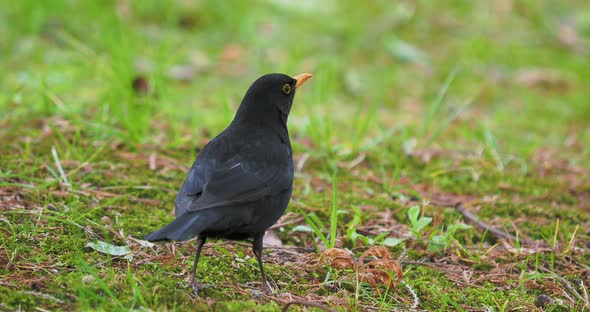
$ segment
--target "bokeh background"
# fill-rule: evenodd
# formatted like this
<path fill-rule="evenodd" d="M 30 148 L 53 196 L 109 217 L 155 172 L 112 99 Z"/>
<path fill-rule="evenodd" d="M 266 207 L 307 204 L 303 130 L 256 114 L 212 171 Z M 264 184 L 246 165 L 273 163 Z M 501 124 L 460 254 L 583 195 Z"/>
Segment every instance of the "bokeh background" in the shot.
<path fill-rule="evenodd" d="M 254 2 L 176 1 L 162 3 L 155 1 L 35 1 L 5 2 L 2 7 L 2 109 L 13 118 L 32 114 L 61 115 L 90 122 L 85 128 L 104 136 L 146 141 L 153 140 L 161 127 L 170 128 L 170 139 L 181 140 L 182 134 L 199 127 L 221 129 L 231 117 L 244 91 L 255 78 L 267 72 L 282 72 L 293 75 L 303 72 L 315 73 L 314 83 L 300 94 L 292 116 L 293 126 L 304 133 L 314 126 L 313 118 L 333 120 L 346 132 L 359 116 L 369 115 L 374 124 L 367 131 L 394 125 L 416 126 L 416 118 L 444 119 L 455 110 L 466 110 L 460 117 L 474 124 L 476 131 L 488 126 L 498 137 L 510 140 L 514 131 L 524 130 L 527 141 L 559 143 L 566 135 L 570 125 L 586 123 L 590 114 L 586 99 L 587 92 L 589 12 L 583 2 L 521 1 L 504 0 L 477 4 L 464 1 L 435 4 L 418 1 L 372 1 L 362 5 L 356 2 L 277 1 Z M 453 78 L 445 103 L 436 114 L 429 114 L 429 108 L 451 74 Z M 146 80 L 137 91 L 130 87 L 134 79 Z"/>
<path fill-rule="evenodd" d="M 590 2 L 582 0 L 410 1 L 313 1 L 261 0 L 253 1 L 1 0 L 0 11 L 0 205 L 4 227 L 0 232 L 5 251 L 0 252 L 0 293 L 3 308 L 115 309 L 148 308 L 180 309 L 193 300 L 175 286 L 195 249 L 189 244 L 176 246 L 180 252 L 171 254 L 170 246 L 148 248 L 129 262 L 84 248 L 86 242 L 97 239 L 120 245 L 136 246 L 133 240 L 170 221 L 174 194 L 198 150 L 229 123 L 246 89 L 258 76 L 275 71 L 291 75 L 310 72 L 315 76 L 298 91 L 289 121 L 298 169 L 296 189 L 286 222 L 277 235 L 281 245 L 315 248 L 318 244 L 301 215 L 310 213 L 328 224 L 331 207 L 338 205 L 338 246 L 354 250 L 407 235 L 407 207 L 425 200 L 447 199 L 446 208 L 422 207 L 421 214 L 435 217 L 424 236 L 444 232 L 462 216 L 451 208 L 454 201 L 470 202 L 483 220 L 514 235 L 552 243 L 552 252 L 535 251 L 537 262 L 571 255 L 573 245 L 588 253 L 590 185 L 588 181 L 590 162 Z M 458 270 L 487 276 L 497 263 L 519 264 L 521 269 L 503 268 L 508 280 L 464 284 L 443 269 L 405 266 L 406 282 L 419 294 L 421 308 L 475 309 L 485 307 L 538 309 L 534 299 L 547 294 L 569 310 L 584 307 L 584 300 L 576 297 L 556 276 L 588 281 L 588 258 L 561 270 L 552 265 L 550 277 L 524 276 L 517 272 L 547 272 L 528 267 L 533 258 L 500 252 L 489 257 L 471 255 L 470 265 L 454 258 Z M 324 282 L 325 273 L 314 266 L 302 273 L 277 259 L 268 269 L 277 281 L 290 269 L 282 290 L 345 310 L 413 306 L 412 295 L 403 291 L 375 294 L 370 287 L 349 293 L 309 286 Z M 271 299 L 264 305 L 234 287 L 256 278 L 255 266 L 246 265 L 247 275 L 232 267 L 230 254 L 210 248 L 211 275 L 209 282 L 230 285 L 228 293 L 210 293 L 212 299 L 230 303 L 220 309 L 279 308 Z M 395 258 L 411 249 L 410 259 L 441 258 L 467 251 L 457 247 L 486 242 L 488 248 L 498 242 L 473 228 L 435 255 L 422 238 L 389 246 Z M 445 289 L 462 284 L 467 296 Z M 241 257 L 251 261 L 247 247 L 238 247 Z M 361 234 L 374 240 L 350 238 L 358 227 Z M 163 283 L 169 286 L 166 291 L 153 290 Z M 347 280 L 344 272 L 333 280 Z M 333 182 L 340 193 L 332 193 Z M 174 277 L 162 273 L 172 269 Z"/>

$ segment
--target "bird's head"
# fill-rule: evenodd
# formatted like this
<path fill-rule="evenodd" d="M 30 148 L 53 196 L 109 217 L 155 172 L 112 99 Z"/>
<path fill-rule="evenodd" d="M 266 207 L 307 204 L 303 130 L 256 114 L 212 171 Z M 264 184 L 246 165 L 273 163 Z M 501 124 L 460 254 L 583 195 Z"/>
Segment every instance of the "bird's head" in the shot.
<path fill-rule="evenodd" d="M 246 93 L 235 116 L 234 121 L 238 120 L 255 122 L 260 121 L 265 121 L 278 117 L 281 121 L 286 122 L 289 113 L 292 105 L 293 99 L 297 89 L 307 80 L 313 75 L 306 73 L 291 77 L 284 74 L 274 73 L 265 75 L 257 79 L 250 87 Z"/>

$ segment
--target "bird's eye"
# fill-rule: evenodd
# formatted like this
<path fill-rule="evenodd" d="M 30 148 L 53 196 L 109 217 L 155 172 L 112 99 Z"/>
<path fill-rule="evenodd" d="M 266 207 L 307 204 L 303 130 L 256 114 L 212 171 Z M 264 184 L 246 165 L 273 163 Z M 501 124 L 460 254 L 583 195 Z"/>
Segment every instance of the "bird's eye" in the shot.
<path fill-rule="evenodd" d="M 290 95 L 291 90 L 291 86 L 289 84 L 285 84 L 284 86 L 283 84 L 282 90 L 284 93 L 288 95 L 289 93 Z"/>

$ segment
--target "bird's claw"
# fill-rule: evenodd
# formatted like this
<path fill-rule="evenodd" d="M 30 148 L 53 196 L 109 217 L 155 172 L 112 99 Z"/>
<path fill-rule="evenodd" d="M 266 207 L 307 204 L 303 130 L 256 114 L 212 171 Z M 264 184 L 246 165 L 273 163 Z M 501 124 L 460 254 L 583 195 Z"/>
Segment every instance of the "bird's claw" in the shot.
<path fill-rule="evenodd" d="M 213 284 L 202 284 L 199 280 L 195 279 L 191 279 L 191 280 L 189 283 L 193 291 L 193 295 L 196 297 L 199 297 L 199 291 L 213 286 Z"/>
<path fill-rule="evenodd" d="M 271 295 L 275 293 L 273 289 L 270 285 L 271 284 L 265 283 L 263 282 L 261 285 L 259 290 L 253 289 L 251 291 L 253 297 L 255 298 L 259 298 L 264 296 L 265 295 Z"/>
<path fill-rule="evenodd" d="M 261 286 L 260 290 L 263 294 L 270 295 L 275 293 L 275 292 L 271 285 L 267 282 L 263 282 Z"/>
<path fill-rule="evenodd" d="M 201 285 L 200 281 L 196 280 L 192 280 L 190 284 L 192 288 L 194 297 L 198 297 L 199 295 L 200 285 Z"/>

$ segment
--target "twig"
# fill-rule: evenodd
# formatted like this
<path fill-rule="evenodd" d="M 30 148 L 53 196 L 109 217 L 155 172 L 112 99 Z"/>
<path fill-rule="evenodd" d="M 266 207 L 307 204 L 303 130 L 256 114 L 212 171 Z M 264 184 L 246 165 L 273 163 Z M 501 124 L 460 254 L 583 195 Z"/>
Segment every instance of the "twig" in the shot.
<path fill-rule="evenodd" d="M 571 284 L 571 283 L 564 278 L 558 275 L 554 272 L 544 267 L 540 266 L 539 269 L 544 272 L 549 274 L 554 278 L 558 280 L 562 283 L 563 283 L 566 288 L 580 301 L 585 303 L 585 307 L 586 306 L 590 305 L 590 303 L 583 297 L 580 294 Z"/>
<path fill-rule="evenodd" d="M 336 310 L 330 308 L 324 305 L 310 301 L 306 301 L 296 300 L 295 301 L 291 301 L 286 303 L 282 310 L 283 312 L 287 311 L 290 305 L 294 305 L 295 304 L 304 306 L 309 307 L 313 307 L 321 309 L 325 311 L 334 312 L 336 312 Z"/>
<path fill-rule="evenodd" d="M 455 205 L 455 209 L 462 214 L 465 219 L 470 223 L 474 224 L 478 227 L 490 233 L 499 238 L 502 238 L 514 242 L 519 241 L 527 245 L 538 245 L 542 247 L 548 247 L 547 243 L 541 242 L 537 243 L 537 242 L 524 238 L 518 238 L 501 230 L 492 227 L 486 223 L 482 221 L 480 221 L 477 217 L 462 206 L 460 202 Z"/>
<path fill-rule="evenodd" d="M 291 220 L 283 222 L 284 223 L 278 223 L 270 227 L 268 230 L 272 230 L 283 227 L 287 225 L 289 225 L 299 223 L 303 221 L 305 219 L 302 217 L 298 218 L 295 218 Z"/>

